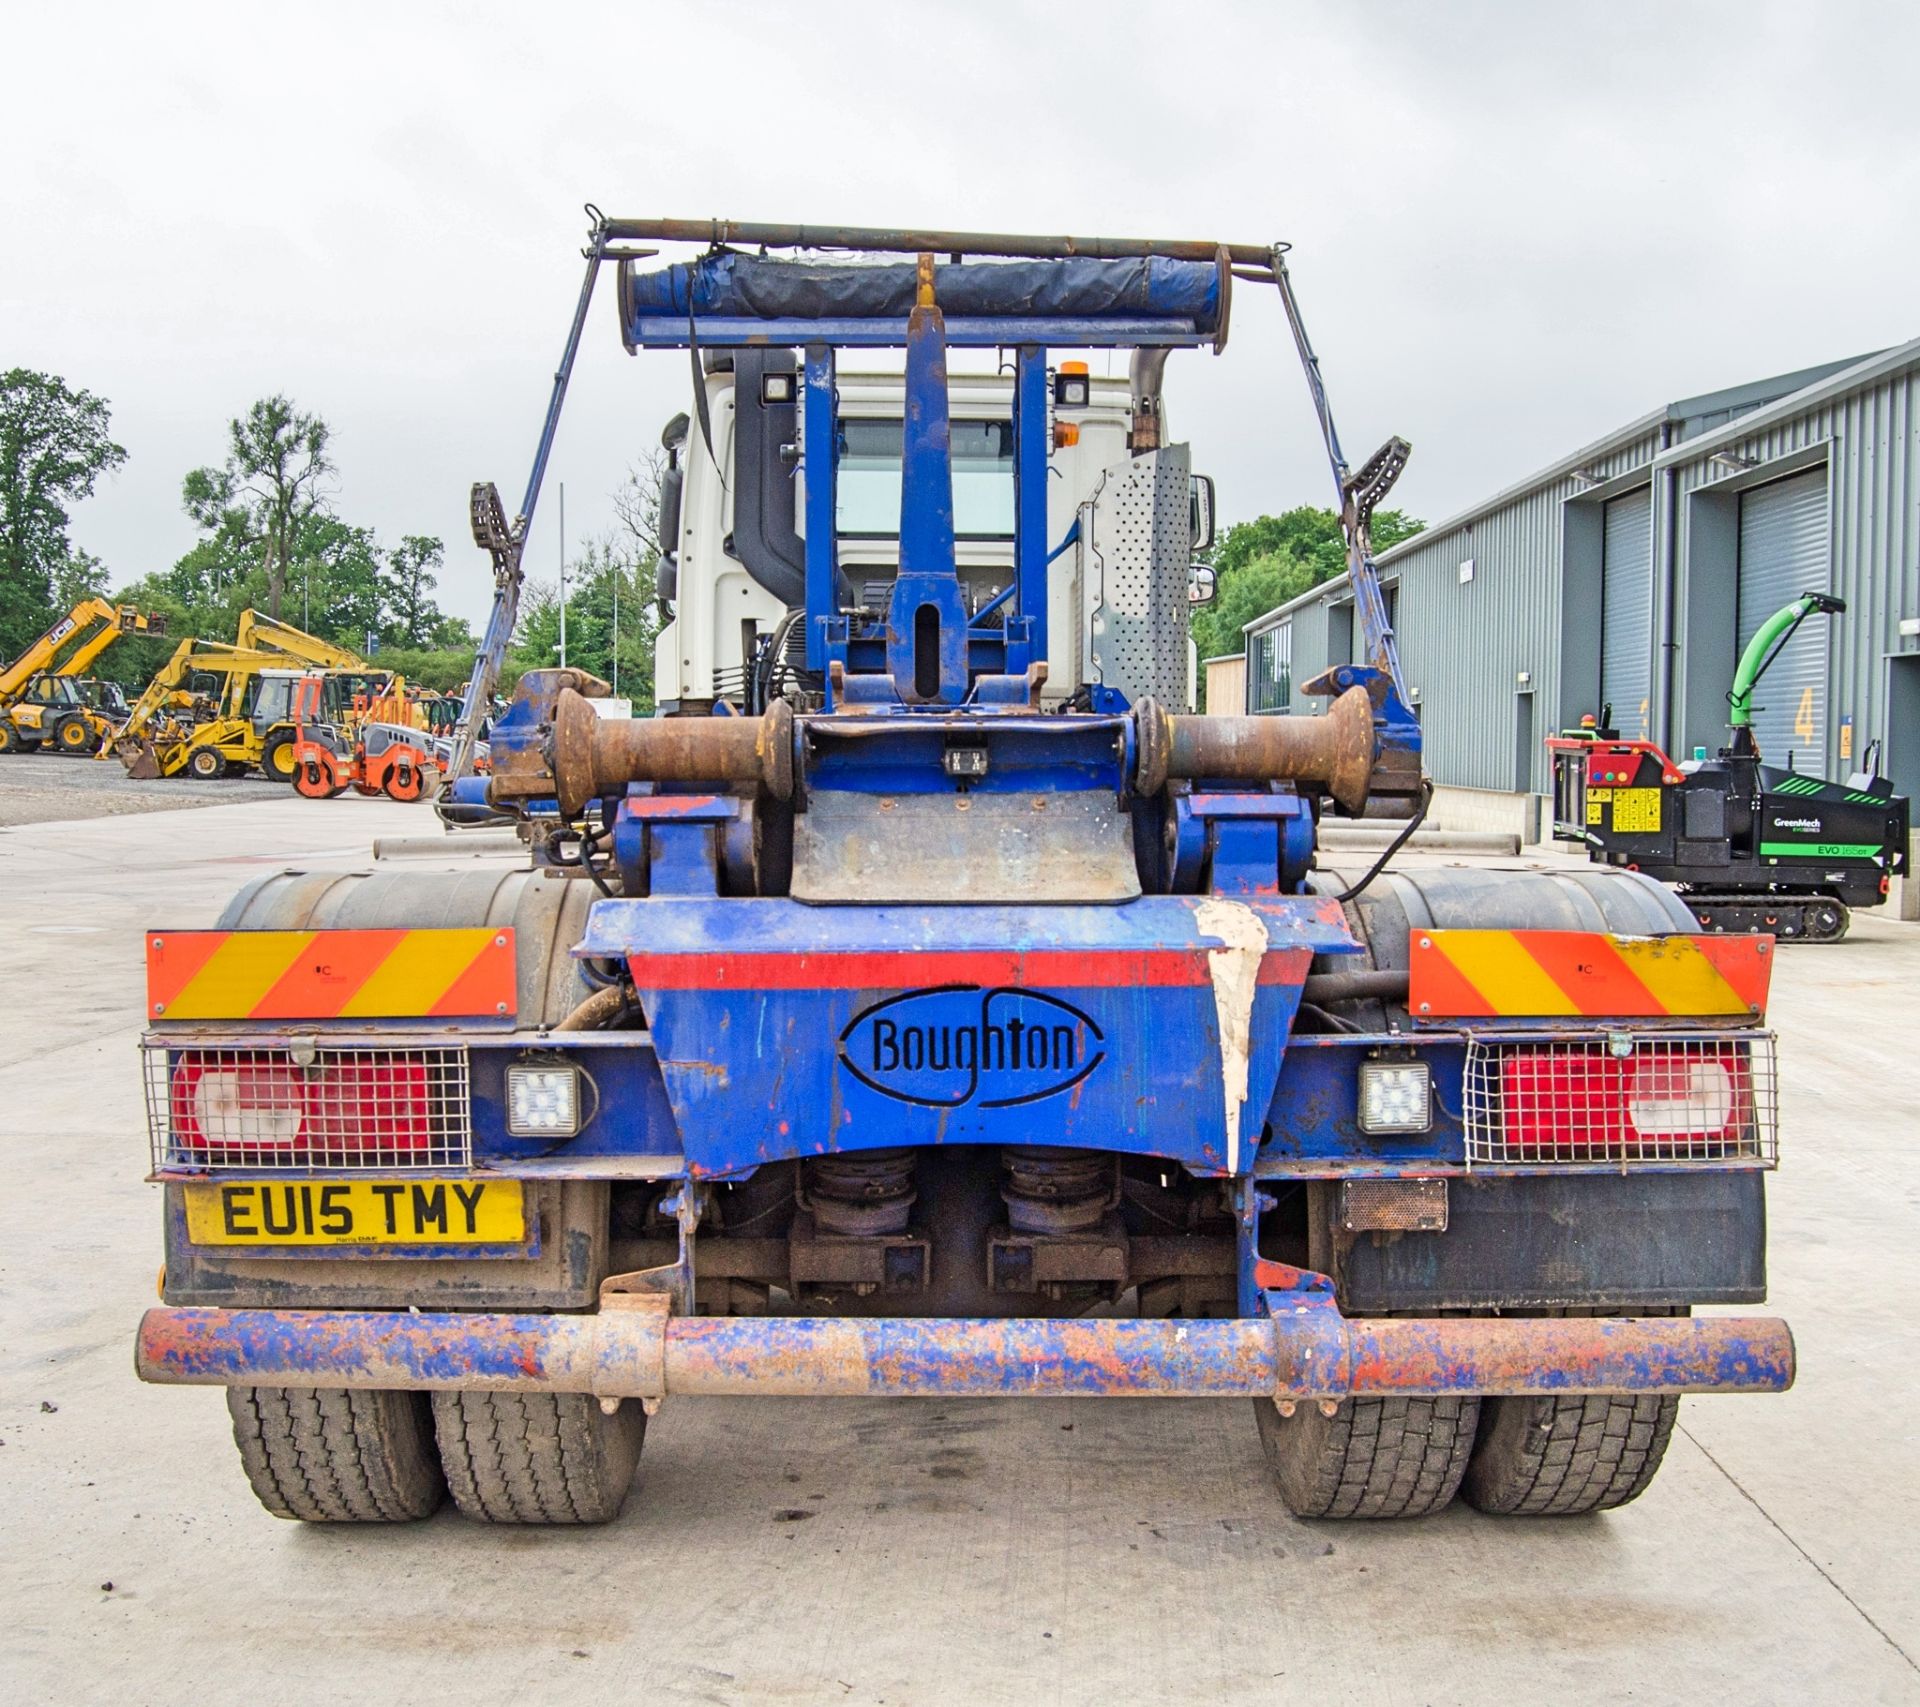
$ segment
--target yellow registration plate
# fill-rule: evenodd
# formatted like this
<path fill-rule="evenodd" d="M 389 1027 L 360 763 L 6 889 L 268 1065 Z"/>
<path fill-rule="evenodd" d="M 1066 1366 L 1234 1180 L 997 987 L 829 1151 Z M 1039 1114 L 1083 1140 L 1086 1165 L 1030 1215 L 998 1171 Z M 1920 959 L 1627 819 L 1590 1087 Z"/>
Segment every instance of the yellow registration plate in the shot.
<path fill-rule="evenodd" d="M 517 1244 L 525 1241 L 526 1229 L 522 1182 L 515 1180 L 357 1180 L 239 1181 L 183 1187 L 188 1234 L 194 1244 L 234 1246 L 421 1245 Z"/>

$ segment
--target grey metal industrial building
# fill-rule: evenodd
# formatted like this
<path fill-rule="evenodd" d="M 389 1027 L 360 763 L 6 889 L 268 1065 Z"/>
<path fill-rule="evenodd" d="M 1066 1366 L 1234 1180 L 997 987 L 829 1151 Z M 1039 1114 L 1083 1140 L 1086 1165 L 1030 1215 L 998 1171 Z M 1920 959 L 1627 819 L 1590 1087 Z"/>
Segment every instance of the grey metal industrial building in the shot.
<path fill-rule="evenodd" d="M 1622 733 L 1649 735 L 1679 757 L 1726 740 L 1726 694 L 1740 649 L 1765 618 L 1803 589 L 1832 590 L 1848 602 L 1847 616 L 1809 619 L 1763 683 L 1755 728 L 1767 759 L 1835 777 L 1856 768 L 1870 740 L 1884 739 L 1887 769 L 1903 792 L 1920 795 L 1920 339 L 1894 349 L 1670 404 L 1628 424 L 1381 555 L 1380 566 L 1408 682 L 1426 731 L 1426 763 L 1463 822 L 1472 818 L 1471 789 L 1527 809 L 1550 787 L 1544 736 L 1610 704 Z M 1243 692 L 1248 710 L 1307 715 L 1324 707 L 1298 688 L 1329 663 L 1359 656 L 1352 595 L 1343 575 L 1247 625 Z"/>

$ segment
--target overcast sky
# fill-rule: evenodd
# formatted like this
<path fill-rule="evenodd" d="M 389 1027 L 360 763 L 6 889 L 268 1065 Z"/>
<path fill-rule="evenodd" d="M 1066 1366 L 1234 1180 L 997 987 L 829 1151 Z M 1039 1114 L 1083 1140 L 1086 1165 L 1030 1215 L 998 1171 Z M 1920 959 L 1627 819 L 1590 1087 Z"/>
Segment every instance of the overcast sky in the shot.
<path fill-rule="evenodd" d="M 183 473 L 222 456 L 227 418 L 276 389 L 334 425 L 341 513 L 382 533 L 437 532 L 449 544 L 443 603 L 477 620 L 490 588 L 464 516 L 468 483 L 490 477 L 516 503 L 579 282 L 584 200 L 615 213 L 1292 242 L 1295 277 L 1353 460 L 1396 431 L 1416 447 L 1395 501 L 1436 520 L 1661 402 L 1920 336 L 1920 126 L 1913 94 L 1920 10 L 1905 4 L 1243 4 L 884 3 L 354 6 L 7 6 L 0 22 L 9 93 L 0 106 L 0 365 L 48 369 L 107 398 L 129 463 L 76 512 L 74 535 L 124 582 L 172 563 L 195 538 L 178 500 Z M 1219 485 L 1226 520 L 1328 499 L 1306 399 L 1272 295 L 1245 289 L 1226 356 L 1176 355 L 1168 373 L 1171 420 Z M 608 492 L 686 396 L 684 355 L 624 355 L 607 293 L 592 318 L 554 463 L 575 540 L 609 525 Z M 557 521 L 549 488 L 529 567 L 551 573 Z"/>

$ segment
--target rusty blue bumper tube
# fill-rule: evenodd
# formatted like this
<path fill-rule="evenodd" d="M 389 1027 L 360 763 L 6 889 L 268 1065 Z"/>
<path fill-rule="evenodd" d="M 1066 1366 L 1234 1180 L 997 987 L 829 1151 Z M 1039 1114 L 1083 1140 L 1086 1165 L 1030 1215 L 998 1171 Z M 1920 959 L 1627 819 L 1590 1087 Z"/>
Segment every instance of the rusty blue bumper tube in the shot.
<path fill-rule="evenodd" d="M 1777 1392 L 1794 1380 L 1794 1347 L 1785 1322 L 1751 1317 L 1349 1319 L 1327 1301 L 1278 1293 L 1265 1316 L 1228 1320 L 712 1318 L 672 1316 L 663 1297 L 604 1303 L 597 1314 L 543 1315 L 183 1308 L 150 1309 L 139 1328 L 136 1362 L 140 1378 L 161 1383 L 572 1392 L 649 1401 L 680 1394 L 792 1396 L 1272 1397 L 1278 1400 L 1339 1400 L 1350 1396 L 1586 1393 Z"/>

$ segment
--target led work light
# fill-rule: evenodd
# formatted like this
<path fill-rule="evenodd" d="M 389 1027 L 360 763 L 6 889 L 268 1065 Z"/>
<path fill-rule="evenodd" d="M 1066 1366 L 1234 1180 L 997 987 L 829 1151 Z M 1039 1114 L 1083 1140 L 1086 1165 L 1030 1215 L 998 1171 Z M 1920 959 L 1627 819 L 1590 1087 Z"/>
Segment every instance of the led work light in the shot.
<path fill-rule="evenodd" d="M 1377 1061 L 1362 1063 L 1359 1072 L 1359 1127 L 1369 1134 L 1426 1132 L 1432 1125 L 1430 1071 L 1425 1062 Z"/>
<path fill-rule="evenodd" d="M 568 1064 L 522 1065 L 507 1067 L 508 1129 L 513 1136 L 564 1137 L 575 1135 L 580 1125 L 579 1072 Z"/>

